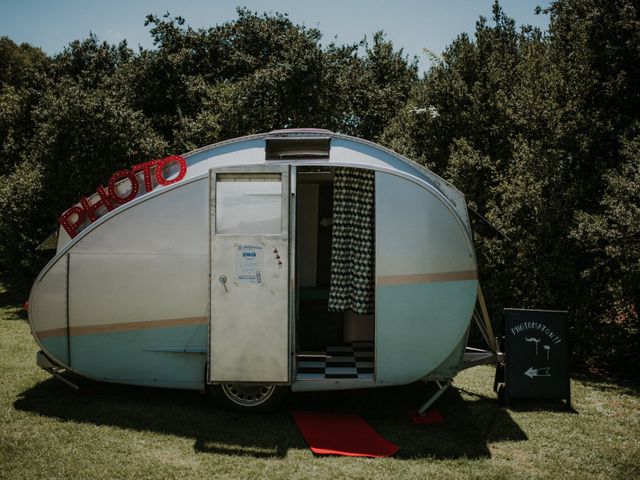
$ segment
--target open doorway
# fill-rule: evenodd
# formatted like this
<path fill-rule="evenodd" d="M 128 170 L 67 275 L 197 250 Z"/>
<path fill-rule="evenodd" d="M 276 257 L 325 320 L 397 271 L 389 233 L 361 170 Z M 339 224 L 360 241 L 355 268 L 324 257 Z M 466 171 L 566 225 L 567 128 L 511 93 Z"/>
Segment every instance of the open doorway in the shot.
<path fill-rule="evenodd" d="M 351 379 L 374 381 L 375 312 L 374 307 L 375 237 L 375 198 L 374 171 L 341 167 L 300 167 L 297 174 L 296 217 L 296 380 Z"/>

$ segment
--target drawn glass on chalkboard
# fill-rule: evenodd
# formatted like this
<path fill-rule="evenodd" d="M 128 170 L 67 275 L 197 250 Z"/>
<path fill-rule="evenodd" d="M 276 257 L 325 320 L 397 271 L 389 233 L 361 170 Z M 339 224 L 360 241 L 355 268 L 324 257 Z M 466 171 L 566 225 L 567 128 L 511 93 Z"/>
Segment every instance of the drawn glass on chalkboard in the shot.
<path fill-rule="evenodd" d="M 524 339 L 528 342 L 533 342 L 535 343 L 535 347 L 536 357 L 538 354 L 538 344 L 541 340 L 539 338 L 535 338 L 531 337 Z"/>

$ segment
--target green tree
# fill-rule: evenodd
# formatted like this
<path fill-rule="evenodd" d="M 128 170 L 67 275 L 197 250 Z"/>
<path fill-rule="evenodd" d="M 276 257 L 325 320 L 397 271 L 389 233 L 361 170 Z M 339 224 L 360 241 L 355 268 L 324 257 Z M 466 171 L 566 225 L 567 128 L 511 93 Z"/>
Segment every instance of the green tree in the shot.
<path fill-rule="evenodd" d="M 94 89 L 109 81 L 119 69 L 132 60 L 134 56 L 133 51 L 128 48 L 126 41 L 122 41 L 117 45 L 111 45 L 106 42 L 100 42 L 95 34 L 91 33 L 86 39 L 73 41 L 60 54 L 56 55 L 53 61 L 53 77 L 56 81 L 60 79 L 69 78 L 80 84 L 86 89 Z"/>
<path fill-rule="evenodd" d="M 24 279 L 32 278 L 42 264 L 43 256 L 35 252 L 35 247 L 57 228 L 57 216 L 84 196 L 91 195 L 99 184 L 106 184 L 111 174 L 121 168 L 160 156 L 166 151 L 166 144 L 150 127 L 142 114 L 133 110 L 110 92 L 102 90 L 85 90 L 72 80 L 67 79 L 59 83 L 45 94 L 33 112 L 35 132 L 24 152 L 25 159 L 12 171 L 0 179 L 0 243 L 2 250 L 0 260 L 5 268 Z"/>
<path fill-rule="evenodd" d="M 490 238 L 476 236 L 483 283 L 488 291 L 497 317 L 504 305 L 569 309 L 578 358 L 584 362 L 614 365 L 614 356 L 604 352 L 621 352 L 615 341 L 637 331 L 637 291 L 621 290 L 621 285 L 638 285 L 632 272 L 637 262 L 634 234 L 613 204 L 633 212 L 638 200 L 628 193 L 635 180 L 631 161 L 639 109 L 640 55 L 638 7 L 633 1 L 563 0 L 554 2 L 546 12 L 551 19 L 547 34 L 526 26 L 517 31 L 514 22 L 505 15 L 497 1 L 494 5 L 492 23 L 480 18 L 473 39 L 461 34 L 445 51 L 411 93 L 408 103 L 384 131 L 383 142 L 440 172 L 466 193 L 469 202 L 511 238 L 511 243 L 498 236 Z M 625 340 L 626 351 L 636 342 Z M 621 309 L 628 313 L 621 315 L 611 313 Z"/>
<path fill-rule="evenodd" d="M 375 141 L 379 140 L 388 124 L 393 120 L 399 110 L 405 106 L 411 91 L 417 82 L 417 58 L 410 60 L 404 55 L 402 49 L 395 51 L 392 42 L 386 40 L 383 32 L 376 32 L 373 37 L 373 45 L 363 42 L 366 49 L 360 74 L 357 78 L 350 77 L 353 100 L 353 117 L 351 134 Z"/>
<path fill-rule="evenodd" d="M 0 37 L 0 171 L 5 172 L 9 171 L 20 162 L 25 150 L 28 140 L 33 133 L 33 123 L 31 117 L 31 111 L 47 87 L 47 76 L 51 66 L 50 60 L 42 51 L 27 44 L 17 45 L 6 37 Z"/>
<path fill-rule="evenodd" d="M 640 134 L 636 133 L 632 138 L 623 141 L 621 152 L 623 163 L 605 174 L 604 181 L 605 192 L 601 200 L 597 213 L 576 212 L 576 223 L 572 236 L 582 254 L 582 265 L 581 280 L 588 288 L 590 295 L 596 295 L 599 301 L 588 304 L 590 311 L 582 310 L 583 315 L 596 315 L 598 322 L 585 322 L 591 335 L 585 336 L 584 348 L 592 352 L 589 359 L 593 362 L 604 358 L 607 364 L 622 369 L 631 364 L 640 346 L 640 189 Z M 640 124 L 635 124 L 635 132 L 640 132 Z M 608 338 L 608 342 L 601 342 L 602 337 Z"/>

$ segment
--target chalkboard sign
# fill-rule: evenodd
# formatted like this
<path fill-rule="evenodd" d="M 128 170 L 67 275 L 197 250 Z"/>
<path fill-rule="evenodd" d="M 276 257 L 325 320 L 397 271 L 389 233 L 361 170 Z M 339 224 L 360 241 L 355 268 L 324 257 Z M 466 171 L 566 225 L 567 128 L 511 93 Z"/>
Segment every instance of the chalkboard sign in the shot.
<path fill-rule="evenodd" d="M 524 310 L 520 309 L 504 309 L 505 329 L 504 345 L 505 349 L 505 401 L 508 405 L 511 398 L 518 397 L 549 399 L 565 399 L 570 408 L 569 353 L 567 317 L 567 311 Z"/>

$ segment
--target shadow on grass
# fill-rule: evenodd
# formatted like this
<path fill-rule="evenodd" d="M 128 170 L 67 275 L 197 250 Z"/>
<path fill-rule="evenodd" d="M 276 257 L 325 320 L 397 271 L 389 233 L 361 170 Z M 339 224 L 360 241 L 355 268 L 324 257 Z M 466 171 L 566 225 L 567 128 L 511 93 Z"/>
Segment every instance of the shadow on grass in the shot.
<path fill-rule="evenodd" d="M 580 414 L 574 407 L 567 404 L 565 400 L 555 399 L 546 399 L 524 398 L 517 397 L 519 398 L 511 398 L 508 406 L 511 411 L 518 412 L 548 412 L 572 414 Z"/>
<path fill-rule="evenodd" d="M 423 403 L 433 391 L 429 386 L 418 384 L 400 387 L 342 392 L 301 393 L 292 395 L 280 410 L 272 414 L 258 415 L 229 413 L 214 406 L 208 396 L 195 392 L 114 385 L 83 380 L 81 392 L 76 392 L 52 378 L 38 384 L 22 393 L 14 404 L 16 409 L 66 421 L 113 426 L 140 431 L 151 431 L 194 439 L 194 451 L 230 455 L 242 455 L 260 458 L 284 458 L 289 449 L 307 449 L 306 445 L 290 415 L 289 410 L 323 411 L 359 413 L 379 434 L 401 447 L 395 458 L 404 459 L 426 457 L 444 459 L 491 457 L 488 444 L 493 442 L 527 440 L 525 434 L 495 399 L 478 396 L 472 400 L 465 400 L 455 388 L 450 389 L 437 401 L 437 408 L 445 418 L 445 424 L 420 426 L 412 425 L 406 411 Z"/>
<path fill-rule="evenodd" d="M 194 438 L 194 451 L 217 453 L 229 455 L 247 455 L 259 458 L 284 457 L 289 448 L 305 448 L 304 441 L 299 437 L 287 411 L 283 410 L 273 414 L 257 416 L 231 413 L 217 409 L 212 404 L 210 397 L 193 391 L 147 388 L 103 383 L 80 379 L 81 390 L 76 392 L 52 377 L 40 383 L 22 393 L 14 403 L 16 409 L 62 420 L 102 426 L 114 426 L 137 431 L 149 431 L 189 438 Z"/>
<path fill-rule="evenodd" d="M 514 421 L 506 410 L 499 405 L 497 399 L 474 394 L 472 400 L 464 399 L 461 394 L 463 390 L 453 387 L 447 390 L 436 403 L 435 408 L 445 417 L 445 423 L 440 425 L 413 425 L 409 420 L 408 411 L 420 406 L 436 391 L 434 386 L 417 383 L 408 386 L 344 392 L 326 392 L 298 394 L 294 399 L 296 409 L 358 413 L 384 437 L 398 445 L 400 449 L 395 458 L 408 459 L 423 458 L 450 459 L 467 458 L 474 459 L 491 457 L 488 444 L 503 441 L 522 441 L 527 439 L 526 435 Z"/>

